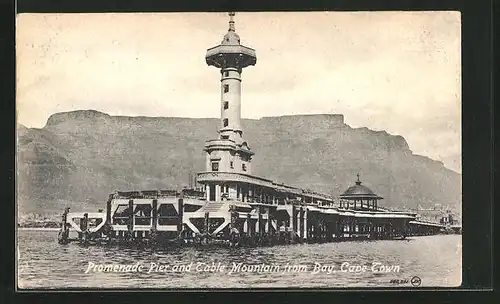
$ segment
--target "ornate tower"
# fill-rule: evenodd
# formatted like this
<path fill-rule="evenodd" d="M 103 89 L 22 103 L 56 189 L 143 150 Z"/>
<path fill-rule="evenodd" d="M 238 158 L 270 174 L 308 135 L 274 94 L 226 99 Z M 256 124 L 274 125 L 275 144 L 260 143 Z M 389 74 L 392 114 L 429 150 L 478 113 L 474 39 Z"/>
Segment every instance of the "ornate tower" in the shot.
<path fill-rule="evenodd" d="M 220 44 L 207 50 L 206 57 L 206 63 L 219 69 L 221 74 L 221 98 L 220 103 L 221 111 L 220 126 L 218 130 L 219 138 L 207 141 L 205 145 L 206 157 L 206 168 L 205 172 L 198 173 L 198 180 L 205 188 L 208 201 L 219 201 L 224 198 L 233 199 L 241 199 L 248 198 L 248 187 L 240 185 L 241 178 L 251 176 L 251 159 L 254 154 L 250 149 L 247 143 L 243 138 L 243 133 L 241 125 L 241 80 L 242 69 L 248 66 L 256 64 L 255 50 L 240 44 L 240 36 L 235 31 L 234 13 L 229 13 L 230 18 L 228 31 L 224 36 Z"/>
<path fill-rule="evenodd" d="M 256 59 L 255 50 L 240 44 L 240 38 L 235 30 L 234 13 L 229 13 L 230 18 L 228 31 L 224 36 L 220 44 L 207 50 L 206 59 L 206 63 L 210 66 L 216 67 L 220 69 L 221 77 L 221 113 L 219 133 L 219 139 L 207 141 L 205 148 L 207 155 L 207 171 L 215 171 L 230 172 L 250 174 L 251 170 L 250 161 L 253 154 L 244 140 L 241 124 L 241 80 L 242 69 L 248 66 L 256 64 Z"/>

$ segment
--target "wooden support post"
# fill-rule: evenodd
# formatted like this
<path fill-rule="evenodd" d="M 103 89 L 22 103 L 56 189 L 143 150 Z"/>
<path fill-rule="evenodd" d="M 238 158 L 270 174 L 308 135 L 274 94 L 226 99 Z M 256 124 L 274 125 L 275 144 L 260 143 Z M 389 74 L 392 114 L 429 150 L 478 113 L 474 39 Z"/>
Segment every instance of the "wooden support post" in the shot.
<path fill-rule="evenodd" d="M 152 231 L 156 231 L 157 230 L 158 218 L 158 201 L 157 199 L 153 199 L 152 206 Z"/>
<path fill-rule="evenodd" d="M 296 235 L 299 231 L 299 208 L 294 205 L 295 210 L 293 218 L 293 231 Z"/>
<path fill-rule="evenodd" d="M 239 213 L 236 211 L 236 207 L 234 205 L 233 208 L 232 215 L 232 219 L 233 227 L 239 230 L 238 231 L 241 235 L 241 228 L 238 224 L 239 217 Z"/>
<path fill-rule="evenodd" d="M 134 224 L 134 207 L 133 200 L 129 200 L 128 208 L 129 210 L 128 219 L 128 223 L 127 227 L 128 229 L 129 235 L 132 235 L 133 234 Z"/>
<path fill-rule="evenodd" d="M 312 236 L 312 240 L 315 241 L 317 240 L 318 232 L 318 225 L 319 213 L 315 212 L 317 213 L 314 213 L 313 222 L 311 224 Z"/>
<path fill-rule="evenodd" d="M 266 223 L 265 223 L 263 218 L 263 214 L 266 214 L 266 209 L 263 205 L 261 208 L 261 217 L 260 228 L 259 228 L 261 232 L 261 234 L 265 234 L 266 232 Z"/>
<path fill-rule="evenodd" d="M 271 209 L 268 205 L 267 210 L 267 217 L 266 228 L 266 232 L 269 234 L 267 235 L 272 235 L 272 231 L 271 220 L 272 220 L 271 213 Z"/>
<path fill-rule="evenodd" d="M 251 236 L 252 235 L 251 222 L 251 217 L 250 213 L 247 213 L 247 220 L 246 218 L 247 224 L 247 236 Z"/>
<path fill-rule="evenodd" d="M 332 226 L 331 215 L 327 215 L 327 219 L 325 223 L 326 225 L 326 240 L 329 241 L 331 240 L 332 234 Z"/>
<path fill-rule="evenodd" d="M 183 230 L 183 216 L 184 210 L 183 195 L 183 191 L 181 191 L 180 197 L 178 200 L 178 230 L 179 232 Z"/>
<path fill-rule="evenodd" d="M 341 237 L 342 233 L 343 233 L 342 230 L 342 218 L 339 214 L 336 224 L 336 238 Z"/>
<path fill-rule="evenodd" d="M 305 208 L 304 213 L 304 227 L 303 238 L 307 240 L 308 236 L 308 213 L 307 208 Z"/>
<path fill-rule="evenodd" d="M 304 214 L 303 207 L 301 207 L 299 213 L 299 228 L 298 226 L 299 232 L 299 236 L 302 240 L 304 233 Z"/>
<path fill-rule="evenodd" d="M 69 211 L 70 207 L 66 207 L 62 216 L 61 229 L 59 232 L 58 237 L 58 243 L 61 244 L 67 244 L 69 241 L 69 229 L 67 226 L 67 215 Z"/>
<path fill-rule="evenodd" d="M 81 223 L 81 228 L 83 232 L 87 231 L 88 227 L 88 213 L 84 213 L 83 221 Z"/>
<path fill-rule="evenodd" d="M 308 225 L 307 229 L 308 229 L 307 237 L 309 241 L 309 242 L 314 239 L 314 235 L 313 231 L 314 221 L 315 223 L 314 213 L 308 213 Z"/>
<path fill-rule="evenodd" d="M 82 240 L 84 232 L 85 233 L 86 233 L 88 225 L 88 215 L 89 214 L 85 213 L 83 218 L 80 221 L 80 230 L 83 232 L 79 233 L 78 232 L 79 239 Z"/>
<path fill-rule="evenodd" d="M 320 213 L 316 213 L 315 221 L 314 226 L 314 233 L 315 241 L 318 242 L 320 237 L 320 218 L 321 214 Z"/>
<path fill-rule="evenodd" d="M 205 212 L 204 223 L 204 231 L 207 235 L 209 232 L 209 212 Z"/>
<path fill-rule="evenodd" d="M 321 243 L 323 241 L 323 237 L 324 225 L 323 220 L 324 222 L 323 215 L 324 214 L 319 214 L 318 223 L 318 227 L 317 232 L 318 230 L 318 239 Z"/>
<path fill-rule="evenodd" d="M 257 208 L 257 219 L 256 228 L 256 232 L 259 236 L 261 233 L 261 226 L 262 218 L 261 211 L 261 207 L 260 204 Z"/>
<path fill-rule="evenodd" d="M 108 200 L 107 199 L 106 210 L 106 222 L 107 224 L 111 224 L 111 207 L 113 198 L 113 194 L 110 194 Z"/>
<path fill-rule="evenodd" d="M 67 207 L 62 216 L 62 218 L 61 227 L 62 231 L 66 231 L 67 227 L 66 229 L 67 221 Z"/>
<path fill-rule="evenodd" d="M 234 205 L 230 205 L 229 207 L 230 213 L 230 222 L 231 228 L 236 228 L 236 223 L 234 213 L 235 213 L 234 209 Z"/>

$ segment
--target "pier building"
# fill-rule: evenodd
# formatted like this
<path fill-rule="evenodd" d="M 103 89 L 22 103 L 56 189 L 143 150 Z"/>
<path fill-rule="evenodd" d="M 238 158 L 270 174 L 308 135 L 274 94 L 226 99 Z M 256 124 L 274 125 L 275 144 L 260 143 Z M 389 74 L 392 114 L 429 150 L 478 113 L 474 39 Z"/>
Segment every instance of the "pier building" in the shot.
<path fill-rule="evenodd" d="M 358 210 L 378 210 L 378 200 L 384 199 L 377 195 L 370 189 L 361 183 L 359 173 L 357 175 L 357 180 L 354 186 L 349 187 L 344 193 L 340 195 L 340 208 Z"/>
<path fill-rule="evenodd" d="M 361 183 L 359 173 L 354 184 L 338 197 L 280 183 L 252 174 L 252 159 L 256 154 L 245 139 L 241 121 L 242 72 L 244 68 L 256 65 L 256 53 L 254 49 L 243 45 L 235 27 L 234 13 L 229 13 L 229 29 L 219 44 L 207 50 L 205 58 L 207 65 L 220 70 L 220 119 L 217 137 L 205 142 L 204 150 L 206 157 L 205 170 L 197 174 L 196 182 L 202 185 L 201 189 L 121 191 L 110 194 L 105 211 L 96 213 L 70 212 L 66 209 L 63 215 L 59 242 L 63 244 L 73 240 L 84 242 L 126 242 L 198 244 L 265 245 L 305 242 L 320 242 L 359 239 L 383 239 L 404 238 L 409 235 L 437 233 L 442 225 L 418 221 L 416 213 L 387 210 L 377 204 L 383 198 Z M 70 236 L 70 231 L 78 233 L 76 239 Z"/>

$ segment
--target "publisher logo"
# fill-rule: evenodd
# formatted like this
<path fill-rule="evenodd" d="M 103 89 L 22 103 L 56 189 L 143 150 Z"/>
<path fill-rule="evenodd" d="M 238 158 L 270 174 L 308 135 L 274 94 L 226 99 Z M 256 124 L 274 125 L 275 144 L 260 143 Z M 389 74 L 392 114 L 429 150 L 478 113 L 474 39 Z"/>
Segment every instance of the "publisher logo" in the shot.
<path fill-rule="evenodd" d="M 411 278 L 410 283 L 413 284 L 411 285 L 416 287 L 421 285 L 421 281 L 420 277 L 416 276 L 415 276 Z"/>

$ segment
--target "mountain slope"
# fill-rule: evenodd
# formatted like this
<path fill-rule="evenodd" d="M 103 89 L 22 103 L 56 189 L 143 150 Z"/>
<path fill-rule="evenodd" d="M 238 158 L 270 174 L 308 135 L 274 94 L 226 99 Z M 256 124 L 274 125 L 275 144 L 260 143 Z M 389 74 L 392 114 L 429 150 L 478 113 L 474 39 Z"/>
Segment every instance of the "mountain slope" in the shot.
<path fill-rule="evenodd" d="M 118 190 L 173 188 L 185 186 L 189 183 L 189 174 L 204 170 L 204 141 L 216 137 L 217 119 L 168 118 L 164 117 L 127 117 L 111 116 L 95 111 L 76 111 L 51 115 L 43 129 L 29 129 L 22 126 L 18 127 L 19 208 L 20 212 L 34 212 L 42 210 L 61 210 L 67 205 L 76 208 L 102 208 L 109 193 Z M 360 173 L 362 182 L 384 198 L 380 205 L 391 208 L 408 209 L 423 207 L 431 207 L 436 204 L 449 205 L 458 211 L 461 207 L 461 175 L 446 168 L 442 163 L 423 156 L 413 155 L 403 137 L 364 128 L 352 128 L 345 124 L 342 115 L 299 115 L 295 116 L 267 117 L 257 120 L 242 120 L 244 137 L 256 154 L 253 160 L 253 173 L 276 181 L 337 195 L 353 184 L 356 173 Z"/>

